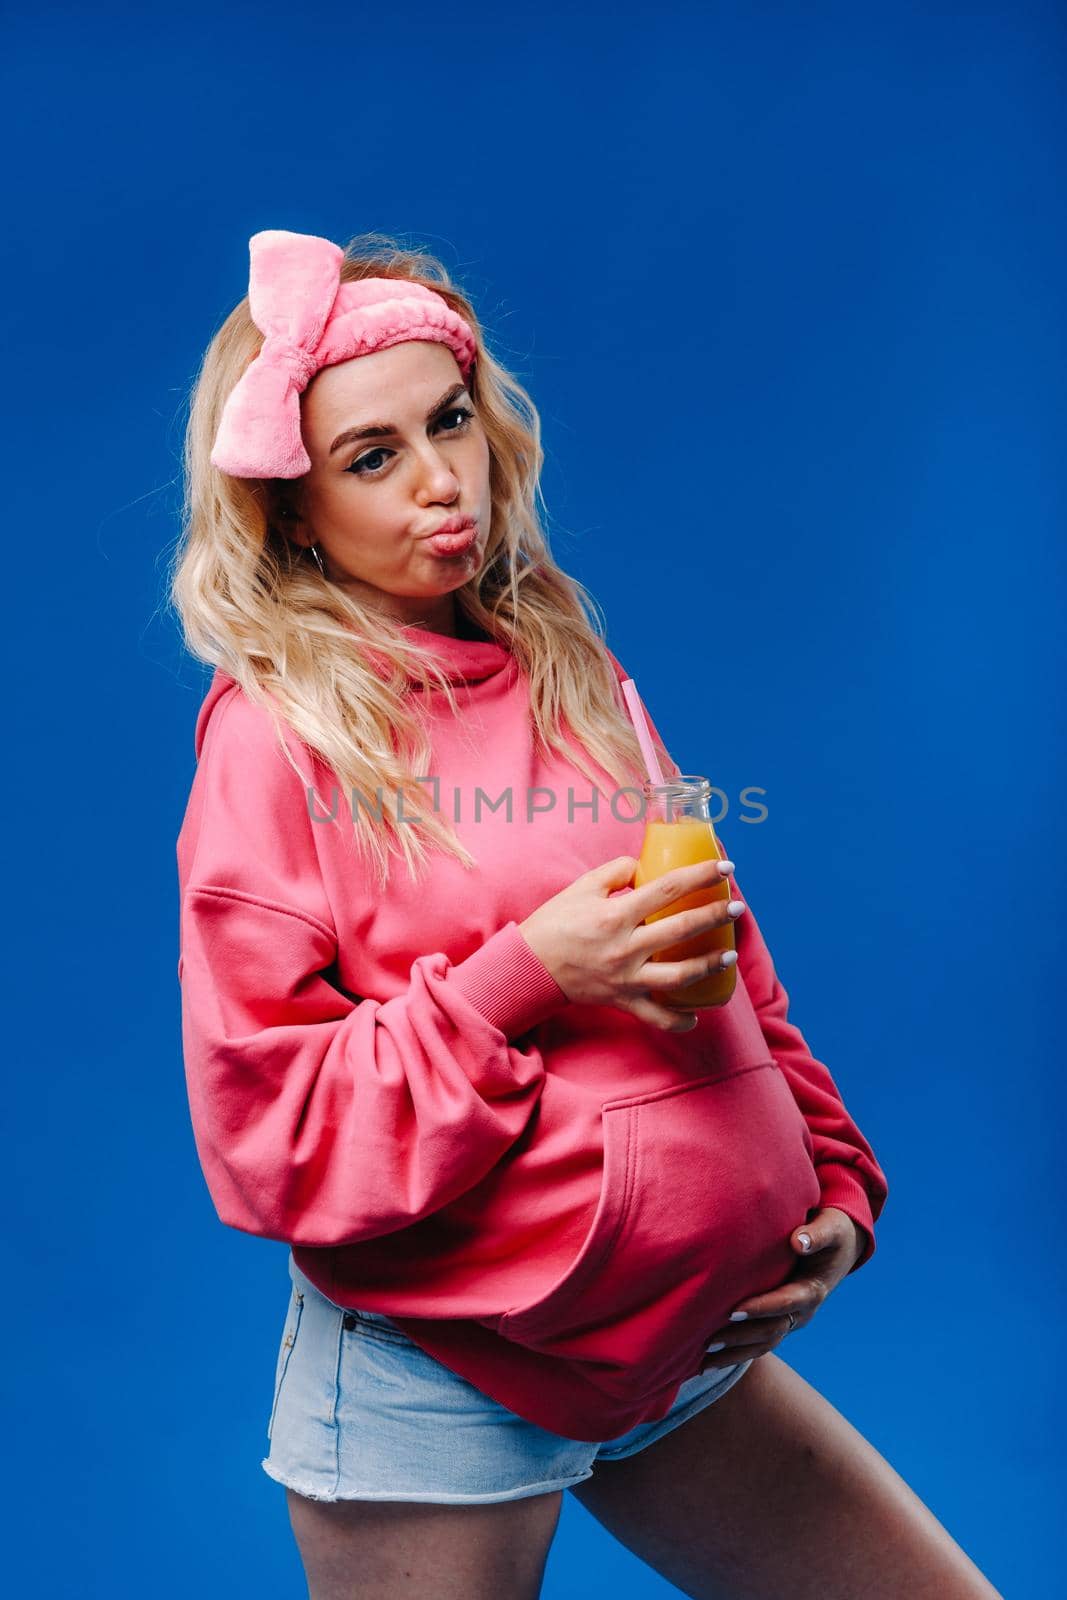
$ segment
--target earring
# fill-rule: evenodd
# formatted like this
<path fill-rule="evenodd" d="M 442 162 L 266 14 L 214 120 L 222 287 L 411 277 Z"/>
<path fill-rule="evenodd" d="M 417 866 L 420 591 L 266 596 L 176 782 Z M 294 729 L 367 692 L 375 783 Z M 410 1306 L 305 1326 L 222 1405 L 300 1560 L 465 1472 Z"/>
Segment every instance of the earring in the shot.
<path fill-rule="evenodd" d="M 313 543 L 309 547 L 311 554 L 319 568 L 321 574 L 325 579 L 325 568 L 320 554 L 318 550 L 317 544 Z"/>

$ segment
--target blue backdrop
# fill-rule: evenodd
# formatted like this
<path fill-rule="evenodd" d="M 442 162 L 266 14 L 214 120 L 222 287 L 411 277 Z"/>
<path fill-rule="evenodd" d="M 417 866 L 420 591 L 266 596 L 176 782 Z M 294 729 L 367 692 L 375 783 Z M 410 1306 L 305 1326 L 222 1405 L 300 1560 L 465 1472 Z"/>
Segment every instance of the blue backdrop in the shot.
<path fill-rule="evenodd" d="M 8 11 L 4 241 L 8 699 L 8 1065 L 7 1568 L 12 1589 L 45 1598 L 303 1594 L 281 1488 L 259 1469 L 288 1284 L 285 1249 L 219 1224 L 195 1160 L 180 1055 L 175 839 L 193 770 L 193 724 L 207 675 L 183 653 L 165 595 L 166 564 L 177 536 L 183 404 L 205 343 L 247 284 L 247 237 L 260 228 L 393 233 L 438 252 L 475 300 L 494 352 L 526 382 L 543 414 L 549 536 L 558 561 L 593 591 L 621 656 L 684 771 L 707 773 L 729 801 L 720 828 L 814 1053 L 827 1062 L 890 1180 L 876 1254 L 780 1352 L 876 1445 L 1006 1596 L 1054 1596 L 1064 1396 L 1056 1361 L 1065 1311 L 1059 1146 L 1065 1105 L 1055 995 L 1061 992 L 1064 534 L 1064 14 L 1053 5 L 811 5 L 464 8 L 175 7 L 166 15 L 105 3 Z M 543 1591 L 547 1600 L 610 1593 L 646 1600 L 674 1593 L 567 1496 Z M 740 799 L 746 785 L 763 789 L 763 822 Z"/>

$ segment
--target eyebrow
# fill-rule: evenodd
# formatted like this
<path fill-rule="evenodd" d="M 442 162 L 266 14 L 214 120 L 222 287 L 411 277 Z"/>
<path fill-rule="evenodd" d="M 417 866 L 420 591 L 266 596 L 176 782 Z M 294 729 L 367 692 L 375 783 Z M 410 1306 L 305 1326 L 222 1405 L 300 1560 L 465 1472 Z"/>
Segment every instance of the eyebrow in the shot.
<path fill-rule="evenodd" d="M 330 457 L 344 445 L 368 438 L 395 436 L 400 430 L 392 423 L 371 423 L 363 426 L 346 429 L 333 440 L 328 453 Z M 467 386 L 463 381 L 452 386 L 427 412 L 424 420 L 428 423 L 460 395 L 466 392 Z"/>

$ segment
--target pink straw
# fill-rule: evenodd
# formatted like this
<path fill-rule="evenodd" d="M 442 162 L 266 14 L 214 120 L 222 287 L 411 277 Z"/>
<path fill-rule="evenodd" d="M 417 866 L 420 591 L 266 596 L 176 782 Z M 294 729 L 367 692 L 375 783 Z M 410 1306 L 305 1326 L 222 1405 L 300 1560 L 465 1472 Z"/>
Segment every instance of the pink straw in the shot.
<path fill-rule="evenodd" d="M 633 678 L 622 680 L 621 687 L 644 759 L 650 781 L 655 785 L 663 785 L 665 780 L 654 748 L 647 720 Z"/>

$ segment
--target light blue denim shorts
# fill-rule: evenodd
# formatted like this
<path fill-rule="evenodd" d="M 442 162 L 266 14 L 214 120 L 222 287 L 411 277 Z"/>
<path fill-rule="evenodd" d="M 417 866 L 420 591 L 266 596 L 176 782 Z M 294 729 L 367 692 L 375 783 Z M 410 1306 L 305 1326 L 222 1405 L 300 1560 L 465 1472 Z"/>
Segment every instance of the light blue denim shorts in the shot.
<path fill-rule="evenodd" d="M 352 1499 L 461 1503 L 504 1501 L 566 1488 L 591 1477 L 596 1460 L 614 1460 L 636 1453 L 723 1395 L 753 1362 L 749 1359 L 684 1380 L 668 1415 L 601 1444 L 576 1441 L 547 1430 L 509 1410 L 419 1348 L 386 1315 L 341 1307 L 323 1296 L 289 1256 L 291 1292 L 277 1359 L 272 1407 L 267 1432 L 271 1449 L 260 1465 L 270 1477 L 311 1499 L 329 1501 Z"/>

